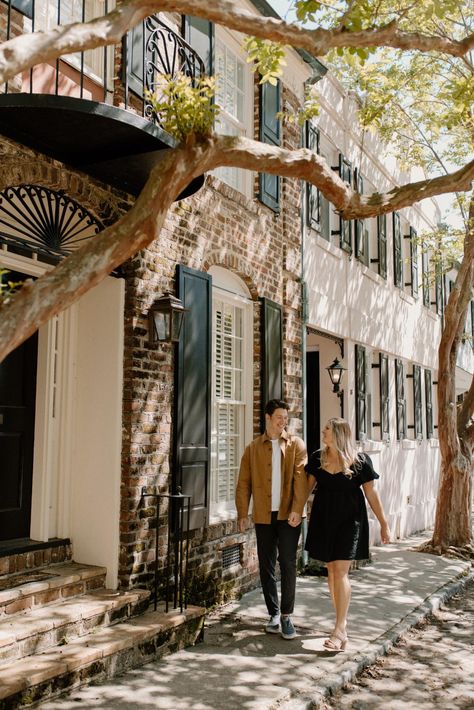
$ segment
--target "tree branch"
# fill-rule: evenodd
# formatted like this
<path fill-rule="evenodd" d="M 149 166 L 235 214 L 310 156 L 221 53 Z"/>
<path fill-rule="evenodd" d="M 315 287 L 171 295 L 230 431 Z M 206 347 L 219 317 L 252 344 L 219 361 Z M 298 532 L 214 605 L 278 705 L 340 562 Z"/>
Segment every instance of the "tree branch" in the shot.
<path fill-rule="evenodd" d="M 443 37 L 399 30 L 396 22 L 359 31 L 347 31 L 343 28 L 331 29 L 309 29 L 271 17 L 263 17 L 240 8 L 231 0 L 221 0 L 217 3 L 210 3 L 206 0 L 125 0 L 117 8 L 106 15 L 86 23 L 75 23 L 47 31 L 23 35 L 9 40 L 0 47 L 0 83 L 7 81 L 19 73 L 39 63 L 50 61 L 66 54 L 118 43 L 126 32 L 146 17 L 161 11 L 176 12 L 205 18 L 234 30 L 306 50 L 315 56 L 323 56 L 331 49 L 341 47 L 352 47 L 383 46 L 406 50 L 434 51 L 462 58 L 474 47 L 474 35 L 470 34 L 459 41 Z"/>
<path fill-rule="evenodd" d="M 104 279 L 111 271 L 147 245 L 158 236 L 171 204 L 192 179 L 202 173 L 200 166 L 206 167 L 200 146 L 189 146 L 185 148 L 170 150 L 165 157 L 153 170 L 149 179 L 131 210 L 113 225 L 103 231 L 61 262 L 58 266 L 35 281 L 27 281 L 16 295 L 0 307 L 0 362 L 42 325 L 74 303 L 85 293 Z"/>
<path fill-rule="evenodd" d="M 327 164 L 324 158 L 307 149 L 289 150 L 258 142 L 247 138 L 214 136 L 211 140 L 218 148 L 212 168 L 223 166 L 236 167 L 301 179 L 316 185 L 344 219 L 367 218 L 401 209 L 424 199 L 451 192 L 469 190 L 474 179 L 474 159 L 462 168 L 452 173 L 396 187 L 385 193 L 373 193 L 369 195 L 361 195 L 355 191 L 336 174 Z"/>
<path fill-rule="evenodd" d="M 388 193 L 364 196 L 358 194 L 331 169 L 323 158 L 307 149 L 291 151 L 244 138 L 224 136 L 213 136 L 206 140 L 170 150 L 160 164 L 155 167 L 145 187 L 131 210 L 115 224 L 105 230 L 35 282 L 28 282 L 10 302 L 0 307 L 0 361 L 43 324 L 76 301 L 88 290 L 99 283 L 111 271 L 158 237 L 169 207 L 180 192 L 197 176 L 221 166 L 232 166 L 306 180 L 317 186 L 339 211 L 344 218 L 367 217 L 399 209 L 421 199 L 442 192 L 436 186 L 452 190 L 454 181 L 458 190 L 462 181 L 471 181 L 474 174 L 474 163 L 453 175 L 395 188 Z"/>

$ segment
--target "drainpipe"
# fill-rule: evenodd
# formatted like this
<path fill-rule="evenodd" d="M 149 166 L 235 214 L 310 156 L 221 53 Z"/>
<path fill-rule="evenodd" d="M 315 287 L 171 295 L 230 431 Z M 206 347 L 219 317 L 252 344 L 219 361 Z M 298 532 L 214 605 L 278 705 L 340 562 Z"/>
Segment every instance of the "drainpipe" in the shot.
<path fill-rule="evenodd" d="M 304 260 L 305 248 L 305 228 L 306 216 L 305 212 L 306 208 L 305 194 L 306 186 L 305 181 L 301 181 L 301 197 L 300 224 L 301 262 L 300 266 L 301 272 L 301 291 L 302 313 L 302 343 L 301 347 L 302 367 L 302 411 L 303 433 L 303 440 L 307 442 L 306 402 L 306 329 L 308 315 L 308 300 L 306 283 L 305 278 L 305 265 Z M 306 540 L 308 526 L 307 517 L 303 517 L 302 524 L 302 535 L 303 539 L 302 562 L 304 568 L 308 563 L 308 553 L 304 548 L 304 544 Z M 304 125 L 302 128 L 302 145 L 305 145 Z"/>

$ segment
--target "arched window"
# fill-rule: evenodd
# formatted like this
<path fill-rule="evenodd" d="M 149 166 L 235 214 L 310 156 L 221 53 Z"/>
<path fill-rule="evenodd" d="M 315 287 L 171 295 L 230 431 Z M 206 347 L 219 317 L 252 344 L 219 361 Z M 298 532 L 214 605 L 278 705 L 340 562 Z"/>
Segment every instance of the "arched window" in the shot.
<path fill-rule="evenodd" d="M 213 281 L 213 336 L 212 399 L 211 474 L 211 502 L 210 517 L 211 523 L 221 519 L 227 519 L 235 514 L 234 497 L 241 457 L 245 446 L 252 437 L 253 405 L 253 306 L 248 289 L 240 278 L 224 268 L 215 266 L 210 269 Z"/>

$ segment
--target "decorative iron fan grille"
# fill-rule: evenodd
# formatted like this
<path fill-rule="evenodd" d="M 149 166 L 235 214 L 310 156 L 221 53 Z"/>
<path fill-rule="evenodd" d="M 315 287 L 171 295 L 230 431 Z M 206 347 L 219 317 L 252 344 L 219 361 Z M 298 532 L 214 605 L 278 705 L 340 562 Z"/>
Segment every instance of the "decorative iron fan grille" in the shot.
<path fill-rule="evenodd" d="M 101 222 L 62 191 L 53 191 L 42 186 L 26 184 L 20 186 L 10 187 L 0 192 L 0 243 L 5 244 L 9 250 L 25 254 L 35 253 L 50 260 L 56 261 L 68 255 L 103 229 Z"/>

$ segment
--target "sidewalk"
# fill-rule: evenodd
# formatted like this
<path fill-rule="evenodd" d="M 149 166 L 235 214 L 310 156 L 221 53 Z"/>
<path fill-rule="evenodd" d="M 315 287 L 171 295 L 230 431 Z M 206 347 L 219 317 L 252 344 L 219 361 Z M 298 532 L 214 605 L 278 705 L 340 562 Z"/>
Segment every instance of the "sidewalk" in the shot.
<path fill-rule="evenodd" d="M 374 563 L 352 573 L 352 599 L 348 625 L 349 642 L 345 652 L 337 653 L 324 650 L 323 643 L 332 627 L 333 614 L 325 577 L 298 577 L 294 622 L 299 636 L 290 642 L 277 635 L 265 634 L 263 629 L 267 616 L 260 589 L 254 590 L 235 603 L 228 605 L 207 620 L 204 642 L 137 669 L 115 679 L 74 692 L 67 698 L 41 704 L 45 710 L 67 710 L 71 708 L 99 708 L 109 710 L 134 710 L 142 708 L 169 710 L 304 710 L 318 707 L 327 693 L 339 687 L 385 652 L 397 638 L 420 619 L 461 588 L 474 573 L 470 563 L 418 553 L 411 550 L 425 538 L 415 537 L 408 540 L 372 549 Z"/>

